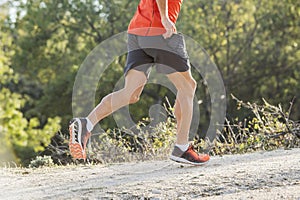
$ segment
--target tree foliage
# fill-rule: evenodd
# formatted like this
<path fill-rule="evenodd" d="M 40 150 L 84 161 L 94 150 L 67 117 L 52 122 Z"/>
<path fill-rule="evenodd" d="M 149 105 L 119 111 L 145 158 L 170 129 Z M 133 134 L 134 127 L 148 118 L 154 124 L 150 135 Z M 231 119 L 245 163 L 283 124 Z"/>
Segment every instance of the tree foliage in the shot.
<path fill-rule="evenodd" d="M 37 117 L 27 118 L 23 115 L 22 109 L 30 98 L 29 96 L 20 94 L 20 93 L 14 91 L 15 85 L 18 85 L 19 74 L 15 72 L 12 66 L 11 58 L 15 53 L 12 48 L 13 38 L 2 29 L 1 28 L 0 42 L 1 40 L 0 47 L 1 50 L 0 55 L 0 134 L 1 140 L 0 161 L 21 161 L 24 163 L 29 163 L 30 159 L 39 152 L 43 151 L 49 144 L 52 137 L 60 128 L 60 117 L 47 118 L 45 123 L 41 125 L 41 121 Z M 5 23 L 2 17 L 1 24 Z"/>
<path fill-rule="evenodd" d="M 196 40 L 200 42 L 220 69 L 223 75 L 224 81 L 227 89 L 227 93 L 232 93 L 239 97 L 248 101 L 260 101 L 263 97 L 274 104 L 285 103 L 289 106 L 289 102 L 294 98 L 295 108 L 299 107 L 299 74 L 300 65 L 299 36 L 298 36 L 300 25 L 298 20 L 300 13 L 298 1 L 292 0 L 281 2 L 277 2 L 264 0 L 228 1 L 209 1 L 198 0 L 194 1 L 187 1 L 184 6 L 180 21 L 180 28 Z M 292 114 L 294 118 L 299 119 L 300 115 L 296 110 Z M 234 116 L 232 113 L 233 109 L 229 107 L 229 113 Z M 229 106 L 233 104 L 232 101 Z"/>

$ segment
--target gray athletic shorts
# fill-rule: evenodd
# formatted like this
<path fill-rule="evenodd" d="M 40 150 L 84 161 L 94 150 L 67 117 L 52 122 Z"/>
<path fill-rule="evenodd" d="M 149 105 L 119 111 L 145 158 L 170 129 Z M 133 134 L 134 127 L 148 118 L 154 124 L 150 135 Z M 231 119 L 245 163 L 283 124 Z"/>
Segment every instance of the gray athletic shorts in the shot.
<path fill-rule="evenodd" d="M 156 36 L 141 36 L 130 34 L 128 34 L 128 52 L 126 64 L 124 71 L 125 76 L 129 70 L 134 69 L 139 71 L 143 71 L 147 77 L 148 77 L 152 67 L 155 66 L 158 73 L 168 74 L 176 72 L 184 72 L 190 69 L 190 64 L 188 55 L 186 50 L 185 41 L 183 35 L 179 33 L 180 34 L 173 34 L 170 38 L 164 39 L 162 35 Z"/>

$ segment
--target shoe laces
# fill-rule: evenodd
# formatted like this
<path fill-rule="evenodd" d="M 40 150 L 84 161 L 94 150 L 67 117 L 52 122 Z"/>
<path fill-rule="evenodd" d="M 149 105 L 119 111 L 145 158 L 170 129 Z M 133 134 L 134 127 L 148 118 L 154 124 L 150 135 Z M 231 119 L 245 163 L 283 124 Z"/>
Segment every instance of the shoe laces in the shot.
<path fill-rule="evenodd" d="M 74 134 L 75 132 L 74 137 L 76 142 L 78 142 L 78 125 L 77 127 L 76 123 L 73 124 Z"/>
<path fill-rule="evenodd" d="M 198 153 L 195 151 L 193 146 L 191 145 L 190 145 L 187 151 L 193 154 L 198 156 Z"/>

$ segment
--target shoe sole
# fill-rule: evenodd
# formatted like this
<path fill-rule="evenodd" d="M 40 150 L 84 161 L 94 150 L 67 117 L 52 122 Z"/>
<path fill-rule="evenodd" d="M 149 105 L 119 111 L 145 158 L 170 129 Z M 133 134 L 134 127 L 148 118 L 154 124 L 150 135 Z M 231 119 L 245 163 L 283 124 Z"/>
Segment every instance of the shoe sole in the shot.
<path fill-rule="evenodd" d="M 86 159 L 86 155 L 84 151 L 83 153 L 83 151 L 80 144 L 78 143 L 70 143 L 69 146 L 70 153 L 73 159 L 84 159 L 84 160 Z"/>
<path fill-rule="evenodd" d="M 78 133 L 78 142 L 75 141 L 75 137 L 74 126 L 77 121 L 78 127 L 79 125 L 78 130 L 81 130 L 81 123 L 79 119 L 75 119 L 75 120 L 69 127 L 70 139 L 69 144 L 69 148 L 71 156 L 75 159 L 86 159 L 86 154 L 81 144 L 81 133 Z"/>
<path fill-rule="evenodd" d="M 171 160 L 176 162 L 185 164 L 189 164 L 197 166 L 200 166 L 205 164 L 210 160 L 204 161 L 206 162 L 197 163 L 189 161 L 183 158 L 178 157 L 171 155 L 170 158 Z"/>

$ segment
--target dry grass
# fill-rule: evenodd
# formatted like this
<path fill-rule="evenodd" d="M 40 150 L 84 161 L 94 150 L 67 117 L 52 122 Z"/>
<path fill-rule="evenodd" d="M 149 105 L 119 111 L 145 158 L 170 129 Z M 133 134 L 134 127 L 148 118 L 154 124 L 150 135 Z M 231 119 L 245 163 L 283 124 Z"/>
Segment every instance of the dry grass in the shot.
<path fill-rule="evenodd" d="M 237 103 L 237 109 L 243 113 L 245 109 L 252 112 L 247 118 L 231 120 L 226 119 L 223 132 L 218 134 L 218 136 L 213 143 L 207 141 L 202 139 L 193 141 L 199 152 L 208 152 L 212 155 L 218 155 L 244 153 L 262 150 L 272 150 L 280 148 L 291 148 L 300 147 L 300 124 L 294 121 L 289 118 L 291 107 L 285 112 L 280 105 L 274 106 L 265 101 L 263 105 L 258 105 L 254 103 L 245 103 L 234 97 L 233 98 Z M 174 118 L 170 117 L 167 121 L 149 129 L 141 122 L 138 126 L 133 129 L 119 129 L 109 130 L 104 133 L 93 135 L 88 150 L 88 163 L 112 163 L 151 160 L 167 159 L 172 149 L 175 138 L 176 127 Z M 64 165 L 74 163 L 69 154 L 68 149 L 68 138 L 60 133 L 48 148 L 47 152 L 55 164 Z M 35 160 L 41 160 L 41 156 Z M 83 162 L 74 162 L 78 164 Z M 43 162 L 49 164 L 50 162 Z"/>

